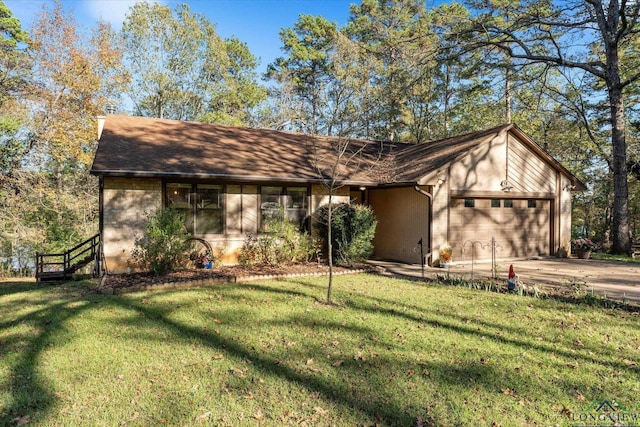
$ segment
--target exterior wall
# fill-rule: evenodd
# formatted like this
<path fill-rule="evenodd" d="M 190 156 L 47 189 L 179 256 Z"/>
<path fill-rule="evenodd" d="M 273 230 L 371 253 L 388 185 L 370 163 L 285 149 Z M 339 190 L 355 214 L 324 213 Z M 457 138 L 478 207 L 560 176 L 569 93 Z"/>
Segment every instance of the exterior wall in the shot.
<path fill-rule="evenodd" d="M 522 143 L 512 136 L 509 136 L 508 153 L 508 176 L 509 182 L 513 187 L 512 191 L 517 192 L 542 192 L 551 193 L 556 192 L 557 172 L 546 162 L 531 151 Z"/>
<path fill-rule="evenodd" d="M 431 261 L 430 265 L 434 265 L 438 263 L 440 246 L 448 243 L 449 237 L 449 178 L 443 184 L 435 186 L 433 191 L 431 233 L 432 237 L 431 242 Z"/>
<path fill-rule="evenodd" d="M 559 183 L 557 209 L 558 212 L 556 222 L 558 223 L 556 240 L 558 253 L 562 253 L 561 249 L 565 251 L 567 255 L 571 253 L 571 234 L 572 228 L 571 224 L 572 206 L 571 182 L 566 176 L 560 175 L 558 181 Z"/>
<path fill-rule="evenodd" d="M 447 176 L 447 182 L 439 188 L 434 188 L 432 230 L 433 261 L 438 260 L 437 249 L 445 243 L 460 247 L 461 229 L 466 241 L 487 237 L 471 231 L 473 227 L 466 211 L 453 207 L 462 202 L 462 198 L 477 198 L 479 202 L 473 221 L 485 229 L 490 228 L 489 234 L 503 235 L 503 245 L 511 255 L 536 251 L 531 247 L 533 239 L 542 240 L 547 239 L 554 246 L 547 245 L 546 253 L 555 254 L 561 246 L 570 251 L 571 217 L 571 193 L 565 190 L 570 183 L 569 178 L 555 169 L 510 132 L 487 142 L 452 164 L 448 172 L 438 171 L 439 175 Z M 515 198 L 513 218 L 503 219 L 491 209 L 484 210 L 483 206 L 491 199 L 506 199 Z M 524 209 L 516 216 L 517 207 L 529 198 L 539 200 L 537 209 Z M 454 261 L 463 257 L 462 248 L 454 247 Z M 482 259 L 490 257 L 490 251 L 475 251 Z M 507 192 L 503 191 L 503 183 L 506 179 L 511 189 Z M 542 244 L 538 242 L 533 246 L 543 248 Z M 463 212 L 466 218 L 460 217 Z"/>
<path fill-rule="evenodd" d="M 105 178 L 103 194 L 103 248 L 107 272 L 124 272 L 129 271 L 131 267 L 129 263 L 131 251 L 134 247 L 135 238 L 143 233 L 147 216 L 156 212 L 162 206 L 162 180 L 153 180 L 114 178 Z"/>
<path fill-rule="evenodd" d="M 315 212 L 321 206 L 329 203 L 329 193 L 327 188 L 322 185 L 312 185 L 311 190 L 311 205 L 310 203 L 311 212 Z M 349 203 L 350 199 L 350 188 L 345 186 L 346 187 L 341 187 L 334 190 L 334 194 L 332 200 L 334 204 L 343 203 Z"/>
<path fill-rule="evenodd" d="M 378 222 L 374 243 L 374 256 L 378 258 L 390 259 L 410 263 L 420 263 L 420 248 L 417 242 L 422 238 L 425 256 L 428 252 L 429 232 L 429 207 L 430 203 L 429 198 L 411 187 L 407 188 L 396 188 L 369 190 L 369 201 Z M 426 186 L 423 190 L 427 190 Z"/>
<path fill-rule="evenodd" d="M 107 271 L 115 273 L 131 271 L 130 259 L 136 236 L 142 235 L 147 217 L 162 207 L 163 199 L 163 187 L 161 179 L 113 178 L 105 178 L 103 192 L 103 245 Z M 258 233 L 260 212 L 259 201 L 259 186 L 252 184 L 245 185 L 229 184 L 225 186 L 224 203 L 225 215 L 224 222 L 225 234 L 199 235 L 211 245 L 219 262 L 229 265 L 237 263 L 238 255 L 247 235 Z M 328 193 L 325 187 L 315 184 L 311 189 L 309 214 L 328 202 Z M 349 203 L 349 187 L 344 187 L 337 189 L 333 199 L 334 203 Z"/>
<path fill-rule="evenodd" d="M 507 138 L 502 135 L 495 138 L 491 141 L 482 145 L 451 165 L 448 179 L 450 191 L 457 191 L 462 190 L 469 191 L 502 191 L 501 183 L 505 178 L 506 171 L 505 171 L 507 147 Z"/>

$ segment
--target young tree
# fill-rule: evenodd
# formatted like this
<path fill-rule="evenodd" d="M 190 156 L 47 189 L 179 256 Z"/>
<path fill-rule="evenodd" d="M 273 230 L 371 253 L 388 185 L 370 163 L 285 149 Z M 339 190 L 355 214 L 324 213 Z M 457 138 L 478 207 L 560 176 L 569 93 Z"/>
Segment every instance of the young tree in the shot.
<path fill-rule="evenodd" d="M 326 226 L 327 234 L 326 239 L 328 247 L 327 254 L 329 269 L 327 296 L 327 303 L 332 304 L 333 269 L 334 265 L 332 244 L 333 240 L 332 231 L 334 200 L 340 188 L 344 187 L 348 181 L 373 175 L 381 176 L 388 172 L 388 165 L 381 159 L 385 145 L 362 140 L 353 140 L 349 138 L 340 137 L 313 144 L 311 146 L 313 162 L 316 168 L 319 177 L 327 193 Z"/>
<path fill-rule="evenodd" d="M 485 12 L 477 16 L 473 29 L 468 33 L 472 44 L 479 46 L 491 45 L 504 51 L 512 58 L 568 69 L 578 70 L 593 77 L 603 89 L 608 108 L 614 197 L 612 218 L 613 222 L 612 251 L 617 254 L 629 253 L 630 247 L 625 102 L 625 94 L 640 78 L 638 67 L 640 59 L 636 48 L 640 26 L 638 19 L 640 3 L 614 0 L 575 0 L 559 3 L 550 3 L 544 0 L 500 3 L 487 0 L 474 3 L 475 8 Z M 501 18 L 507 13 L 506 7 L 514 18 L 506 21 Z M 583 46 L 586 39 L 588 46 Z"/>

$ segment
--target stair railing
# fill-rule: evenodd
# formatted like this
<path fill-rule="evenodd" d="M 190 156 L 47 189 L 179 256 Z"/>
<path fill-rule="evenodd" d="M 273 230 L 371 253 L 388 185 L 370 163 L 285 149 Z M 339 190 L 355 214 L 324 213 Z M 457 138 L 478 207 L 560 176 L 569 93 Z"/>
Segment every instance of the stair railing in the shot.
<path fill-rule="evenodd" d="M 40 281 L 48 276 L 62 279 L 70 277 L 77 269 L 96 259 L 99 252 L 100 238 L 100 234 L 96 234 L 85 241 L 62 253 L 55 253 L 51 254 L 39 253 L 36 254 L 36 280 Z"/>

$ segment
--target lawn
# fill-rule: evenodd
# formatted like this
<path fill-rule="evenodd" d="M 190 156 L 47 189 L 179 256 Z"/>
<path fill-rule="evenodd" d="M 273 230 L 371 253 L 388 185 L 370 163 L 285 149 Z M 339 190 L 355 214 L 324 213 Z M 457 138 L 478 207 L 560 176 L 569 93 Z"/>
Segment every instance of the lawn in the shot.
<path fill-rule="evenodd" d="M 361 274 L 334 278 L 334 306 L 323 305 L 327 278 L 309 278 L 105 296 L 94 294 L 95 281 L 43 287 L 34 283 L 0 283 L 0 425 L 64 426 L 69 425 L 266 425 L 326 425 L 469 426 L 574 425 L 593 401 L 615 401 L 628 411 L 640 409 L 638 314 L 561 301 L 503 294 Z"/>

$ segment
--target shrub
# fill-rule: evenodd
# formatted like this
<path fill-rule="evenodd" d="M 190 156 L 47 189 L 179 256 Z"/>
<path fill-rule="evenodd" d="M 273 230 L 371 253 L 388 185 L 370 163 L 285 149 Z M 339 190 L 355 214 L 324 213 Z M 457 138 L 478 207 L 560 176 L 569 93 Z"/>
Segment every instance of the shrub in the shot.
<path fill-rule="evenodd" d="M 349 264 L 366 260 L 373 253 L 373 240 L 377 223 L 372 209 L 364 205 L 342 203 L 333 205 L 332 216 L 332 238 L 333 256 L 337 263 Z M 324 253 L 328 251 L 327 239 L 328 223 L 328 205 L 324 205 L 316 211 L 318 228 Z"/>
<path fill-rule="evenodd" d="M 289 221 L 276 218 L 268 219 L 265 229 L 270 231 L 259 235 L 249 235 L 245 241 L 239 253 L 238 261 L 242 266 L 264 265 L 276 265 L 291 264 L 297 262 L 307 262 L 314 254 L 314 247 L 311 237 L 306 233 L 300 233 L 295 225 Z"/>
<path fill-rule="evenodd" d="M 187 233 L 185 225 L 185 214 L 170 208 L 161 210 L 148 217 L 146 227 L 143 235 L 135 239 L 135 247 L 132 253 L 134 262 L 143 269 L 151 272 L 155 275 L 161 275 L 185 265 L 189 262 L 188 251 L 192 248 L 192 243 L 186 240 L 192 237 Z"/>

